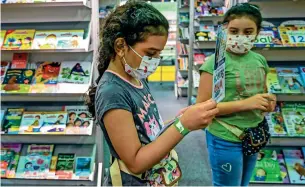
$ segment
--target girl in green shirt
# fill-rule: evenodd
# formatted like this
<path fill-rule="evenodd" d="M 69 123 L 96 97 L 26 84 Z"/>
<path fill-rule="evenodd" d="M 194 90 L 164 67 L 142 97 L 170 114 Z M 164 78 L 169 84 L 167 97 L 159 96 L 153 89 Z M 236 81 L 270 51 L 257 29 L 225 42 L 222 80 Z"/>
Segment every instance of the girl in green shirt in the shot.
<path fill-rule="evenodd" d="M 251 51 L 254 42 L 261 28 L 262 16 L 257 6 L 245 3 L 233 7 L 225 14 L 224 22 L 227 27 L 228 34 L 227 38 L 225 90 L 225 98 L 218 105 L 219 112 L 216 118 L 227 124 L 233 125 L 242 130 L 247 128 L 256 127 L 263 119 L 263 112 L 273 111 L 276 98 L 272 95 L 266 93 L 266 75 L 268 72 L 268 65 L 265 58 L 261 55 Z M 247 156 L 243 156 L 241 140 L 214 119 L 207 129 L 207 144 L 210 157 L 210 164 L 212 168 L 213 178 L 213 185 L 218 186 L 248 186 L 256 161 L 257 155 Z M 199 103 L 206 101 L 212 96 L 214 61 L 215 56 L 213 55 L 205 63 L 201 68 L 201 76 L 198 96 L 197 101 Z"/>

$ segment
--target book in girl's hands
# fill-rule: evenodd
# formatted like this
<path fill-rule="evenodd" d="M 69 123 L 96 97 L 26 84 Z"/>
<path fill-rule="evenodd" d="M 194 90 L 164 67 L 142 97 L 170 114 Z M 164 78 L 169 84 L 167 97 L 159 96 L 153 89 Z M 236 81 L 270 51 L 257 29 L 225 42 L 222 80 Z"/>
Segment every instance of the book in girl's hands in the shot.
<path fill-rule="evenodd" d="M 272 183 L 281 183 L 283 182 L 281 174 L 281 171 L 279 163 L 277 159 L 277 154 L 275 150 L 269 149 L 264 149 L 259 152 L 255 168 L 252 176 L 251 181 L 255 182 Z"/>
<path fill-rule="evenodd" d="M 284 185 L 285 184 L 289 184 L 290 182 L 290 181 L 287 168 L 286 164 L 284 160 L 284 157 L 282 153 L 277 153 L 278 162 L 279 162 L 281 170 L 281 176 L 283 180 Z"/>
<path fill-rule="evenodd" d="M 304 158 L 300 150 L 295 149 L 293 150 L 284 149 L 283 151 L 285 160 L 289 175 L 290 181 L 290 183 L 295 184 L 305 184 L 305 178 L 304 173 L 305 175 L 305 169 Z"/>
<path fill-rule="evenodd" d="M 76 157 L 76 164 L 75 171 L 75 175 L 81 178 L 82 179 L 89 179 L 90 174 L 92 173 L 92 169 L 93 165 L 92 158 L 90 157 Z"/>
<path fill-rule="evenodd" d="M 1 85 L 2 84 L 5 77 L 7 71 L 10 66 L 10 62 L 6 61 L 1 61 L 1 65 L 0 80 Z"/>
<path fill-rule="evenodd" d="M 91 62 L 86 62 L 68 61 L 64 61 L 66 62 L 62 62 L 58 80 L 59 83 L 64 83 L 83 84 L 89 84 L 90 76 L 91 78 Z"/>
<path fill-rule="evenodd" d="M 18 134 L 21 121 L 24 110 L 23 108 L 11 108 L 7 109 L 7 112 L 5 116 L 3 124 L 1 129 L 2 133 L 13 134 Z"/>
<path fill-rule="evenodd" d="M 11 65 L 11 69 L 26 69 L 27 65 L 28 57 L 28 53 L 14 53 Z"/>
<path fill-rule="evenodd" d="M 7 30 L 6 36 L 3 44 L 2 47 L 3 50 L 26 50 L 31 49 L 32 43 L 34 36 L 35 30 Z"/>
<path fill-rule="evenodd" d="M 305 136 L 305 105 L 298 103 L 284 103 L 283 107 L 282 108 L 282 112 L 285 123 L 286 128 L 289 136 Z"/>
<path fill-rule="evenodd" d="M 297 68 L 283 68 L 277 67 L 279 68 L 276 68 L 278 74 L 279 84 L 280 84 L 282 89 L 282 93 L 304 93 L 304 89 L 301 78 L 299 73 L 299 69 Z"/>
<path fill-rule="evenodd" d="M 268 92 L 269 93 L 282 93 L 282 89 L 278 79 L 278 77 L 277 73 L 276 68 L 269 68 L 269 73 L 267 75 L 266 81 Z"/>
<path fill-rule="evenodd" d="M 78 134 L 91 135 L 92 133 L 93 124 L 92 119 L 91 113 L 88 111 L 88 107 L 86 106 L 65 106 L 64 109 L 68 114 L 68 120 L 66 130 L 66 134 Z"/>
<path fill-rule="evenodd" d="M 18 162 L 22 145 L 21 144 L 13 143 L 1 143 L 1 178 L 14 178 L 16 173 Z"/>
<path fill-rule="evenodd" d="M 75 158 L 75 154 L 61 153 L 59 153 L 58 156 L 57 164 L 56 169 L 56 176 L 60 179 L 71 179 L 73 175 L 74 166 Z"/>
<path fill-rule="evenodd" d="M 27 154 L 25 159 L 24 172 L 24 178 L 45 179 L 47 178 L 49 172 L 52 155 L 54 147 L 54 145 L 37 145 L 33 144 L 28 146 Z"/>
<path fill-rule="evenodd" d="M 34 76 L 35 72 L 35 70 L 33 69 L 8 69 L 6 73 L 6 75 L 3 81 L 2 88 L 1 92 L 10 93 L 28 93 L 30 89 L 30 85 Z"/>
<path fill-rule="evenodd" d="M 21 124 L 19 130 L 19 134 L 39 134 L 41 133 L 40 130 L 43 125 L 44 119 L 44 114 L 41 112 L 24 112 L 22 117 Z"/>
<path fill-rule="evenodd" d="M 305 47 L 305 27 L 303 26 L 281 26 L 277 29 L 279 29 L 280 35 L 284 46 L 293 47 Z"/>
<path fill-rule="evenodd" d="M 0 35 L 0 46 L 1 48 L 5 39 L 6 31 L 6 30 L 1 30 Z"/>
<path fill-rule="evenodd" d="M 255 47 L 273 47 L 282 46 L 282 42 L 280 36 L 280 35 L 276 27 L 263 27 L 260 32 L 254 44 Z"/>
<path fill-rule="evenodd" d="M 284 120 L 282 114 L 279 112 L 269 112 L 265 117 L 269 126 L 269 131 L 272 137 L 273 136 L 283 136 L 287 135 L 287 133 L 285 127 Z"/>
<path fill-rule="evenodd" d="M 33 84 L 57 84 L 60 68 L 61 63 L 59 62 L 50 62 L 44 61 L 46 62 L 36 62 L 36 71 L 35 76 L 33 80 Z"/>

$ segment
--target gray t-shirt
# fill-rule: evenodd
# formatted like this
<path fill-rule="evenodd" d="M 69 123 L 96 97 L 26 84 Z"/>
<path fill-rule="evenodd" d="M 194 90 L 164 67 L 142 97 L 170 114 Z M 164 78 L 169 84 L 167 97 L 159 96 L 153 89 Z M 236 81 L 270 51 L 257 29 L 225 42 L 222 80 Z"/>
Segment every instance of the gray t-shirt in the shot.
<path fill-rule="evenodd" d="M 162 119 L 157 108 L 155 101 L 152 96 L 146 81 L 141 79 L 141 86 L 136 86 L 130 83 L 126 80 L 117 74 L 110 71 L 106 71 L 100 81 L 97 89 L 96 102 L 96 106 L 95 104 L 97 118 L 101 126 L 104 133 L 105 138 L 109 146 L 111 155 L 116 158 L 119 158 L 118 154 L 117 154 L 112 145 L 107 132 L 104 125 L 103 118 L 106 112 L 113 109 L 121 109 L 126 110 L 132 113 L 139 139 L 142 144 L 147 144 L 151 142 L 156 139 L 156 135 L 158 134 L 164 124 Z"/>

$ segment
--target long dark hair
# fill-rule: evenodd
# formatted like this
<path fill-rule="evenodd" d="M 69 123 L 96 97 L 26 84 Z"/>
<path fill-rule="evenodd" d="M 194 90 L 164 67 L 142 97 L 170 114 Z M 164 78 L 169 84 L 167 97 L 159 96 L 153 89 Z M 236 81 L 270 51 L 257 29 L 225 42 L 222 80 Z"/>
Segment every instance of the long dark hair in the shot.
<path fill-rule="evenodd" d="M 99 76 L 96 82 L 97 84 L 108 67 L 111 60 L 115 58 L 116 54 L 114 47 L 114 43 L 117 38 L 124 38 L 127 45 L 132 46 L 139 42 L 145 41 L 148 36 L 156 35 L 161 36 L 168 36 L 169 25 L 167 19 L 155 8 L 151 5 L 142 1 L 133 0 L 129 0 L 126 4 L 118 7 L 111 13 L 106 17 L 101 27 L 101 41 L 99 51 L 99 59 L 98 68 Z M 97 87 L 92 85 L 89 89 L 86 102 L 89 108 L 89 112 L 95 117 L 95 94 Z"/>

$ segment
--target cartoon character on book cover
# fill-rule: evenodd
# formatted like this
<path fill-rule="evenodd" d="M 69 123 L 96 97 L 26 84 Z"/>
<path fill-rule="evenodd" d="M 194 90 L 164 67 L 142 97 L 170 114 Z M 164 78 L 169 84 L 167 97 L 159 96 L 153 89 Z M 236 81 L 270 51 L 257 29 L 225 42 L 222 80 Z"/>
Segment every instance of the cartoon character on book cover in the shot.
<path fill-rule="evenodd" d="M 58 31 L 36 31 L 33 45 L 32 49 L 56 49 L 58 38 Z"/>
<path fill-rule="evenodd" d="M 62 62 L 61 67 L 61 68 L 58 80 L 59 83 L 67 83 L 84 84 L 88 84 L 90 79 L 91 73 L 91 62 L 76 62 L 70 61 L 72 62 L 65 61 L 67 62 Z"/>
<path fill-rule="evenodd" d="M 83 37 L 84 33 L 84 30 L 68 30 L 66 31 L 61 31 L 59 34 L 59 36 L 57 46 L 58 49 L 67 49 L 84 48 L 84 46 L 82 46 Z"/>
<path fill-rule="evenodd" d="M 270 112 L 265 116 L 269 126 L 270 134 L 273 136 L 282 136 L 287 135 L 286 128 L 285 130 L 284 118 L 283 118 L 281 113 L 279 112 Z"/>
<path fill-rule="evenodd" d="M 58 76 L 60 71 L 60 67 L 61 63 L 59 62 L 49 62 L 45 61 L 47 62 L 38 62 L 36 63 L 37 67 L 35 76 L 33 80 L 33 84 L 56 84 L 58 79 Z"/>
<path fill-rule="evenodd" d="M 18 143 L 1 143 L 1 178 L 14 178 L 16 173 L 18 163 L 20 155 L 20 153 L 22 145 Z"/>
<path fill-rule="evenodd" d="M 301 150 L 290 150 L 284 149 L 283 151 L 287 167 L 290 179 L 290 182 L 294 184 L 305 184 L 305 169 L 304 158 L 301 152 Z"/>
<path fill-rule="evenodd" d="M 40 128 L 42 127 L 44 119 L 44 116 L 42 112 L 24 112 L 21 123 L 19 131 L 20 134 L 31 134 L 40 133 Z"/>
<path fill-rule="evenodd" d="M 2 88 L 2 92 L 15 93 L 28 93 L 30 88 L 30 84 L 31 84 L 35 71 L 34 69 L 8 69 L 6 73 L 6 75 L 3 81 Z"/>
<path fill-rule="evenodd" d="M 304 93 L 304 88 L 302 85 L 302 83 L 298 68 L 276 68 L 278 74 L 279 82 L 281 86 L 283 94 L 284 93 Z"/>
<path fill-rule="evenodd" d="M 45 112 L 44 115 L 44 121 L 42 127 L 40 128 L 40 132 L 42 132 L 44 134 L 64 134 L 65 132 L 67 120 L 67 113 L 63 111 L 60 111 L 56 112 Z"/>
<path fill-rule="evenodd" d="M 3 44 L 2 47 L 3 50 L 24 50 L 31 49 L 32 44 L 34 36 L 35 30 L 7 30 L 6 36 Z"/>
<path fill-rule="evenodd" d="M 1 126 L 1 130 L 3 133 L 12 134 L 18 134 L 21 122 L 22 117 L 24 110 L 23 108 L 11 108 L 7 109 L 7 112 L 4 119 L 3 125 Z"/>
<path fill-rule="evenodd" d="M 276 68 L 269 68 L 269 73 L 267 74 L 266 85 L 267 83 L 267 88 L 269 93 L 282 93 L 282 89 L 278 79 L 278 77 L 277 73 Z"/>
<path fill-rule="evenodd" d="M 263 27 L 260 32 L 256 39 L 254 46 L 259 47 L 271 47 L 282 46 L 282 42 L 278 31 L 276 27 Z"/>
<path fill-rule="evenodd" d="M 1 81 L 0 79 L 1 82 L 0 83 L 2 84 L 5 77 L 7 71 L 10 66 L 10 62 L 6 61 L 1 61 L 1 68 L 0 77 Z"/>
<path fill-rule="evenodd" d="M 65 111 L 67 111 L 68 115 L 68 120 L 66 130 L 66 134 L 85 134 L 90 135 L 92 132 L 93 123 L 92 122 L 92 117 L 89 111 L 88 112 L 88 107 L 84 106 L 65 106 Z"/>
<path fill-rule="evenodd" d="M 277 155 L 278 161 L 280 165 L 281 171 L 281 176 L 283 180 L 283 183 L 287 184 L 291 182 L 290 181 L 287 168 L 286 164 L 284 160 L 284 155 L 280 152 L 276 152 L 278 153 Z"/>

